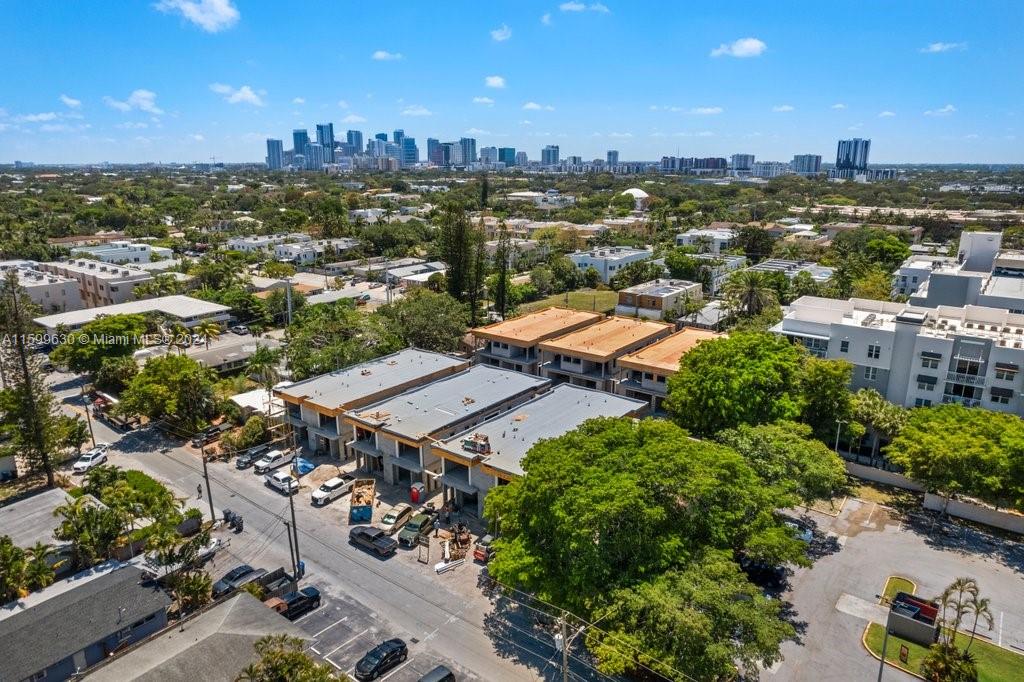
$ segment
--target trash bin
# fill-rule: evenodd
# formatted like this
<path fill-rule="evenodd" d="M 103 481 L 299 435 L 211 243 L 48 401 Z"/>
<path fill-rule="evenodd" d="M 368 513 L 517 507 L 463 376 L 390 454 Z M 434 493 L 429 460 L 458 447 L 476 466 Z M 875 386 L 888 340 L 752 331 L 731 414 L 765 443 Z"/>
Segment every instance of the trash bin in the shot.
<path fill-rule="evenodd" d="M 420 503 L 426 496 L 425 485 L 421 482 L 415 482 L 410 487 L 410 499 L 412 503 Z"/>

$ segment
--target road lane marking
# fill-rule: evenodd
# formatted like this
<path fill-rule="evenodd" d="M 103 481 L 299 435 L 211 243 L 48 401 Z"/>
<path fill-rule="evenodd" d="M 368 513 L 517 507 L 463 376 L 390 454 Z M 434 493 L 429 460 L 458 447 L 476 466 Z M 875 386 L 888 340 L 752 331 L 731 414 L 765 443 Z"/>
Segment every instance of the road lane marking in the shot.
<path fill-rule="evenodd" d="M 387 679 L 411 663 L 413 659 L 411 657 L 399 666 L 394 669 L 386 675 L 380 678 L 381 682 Z"/>
<path fill-rule="evenodd" d="M 313 639 L 318 637 L 331 628 L 337 625 L 346 620 L 347 620 L 348 616 L 346 616 L 329 625 L 313 635 Z"/>
<path fill-rule="evenodd" d="M 370 628 L 366 628 L 361 632 L 348 640 L 334 649 L 330 652 L 324 655 L 325 658 L 331 655 L 340 649 L 344 647 L 357 639 L 368 632 Z"/>
<path fill-rule="evenodd" d="M 1000 611 L 999 623 L 998 634 L 998 645 L 1002 647 L 1003 616 L 1005 612 Z"/>

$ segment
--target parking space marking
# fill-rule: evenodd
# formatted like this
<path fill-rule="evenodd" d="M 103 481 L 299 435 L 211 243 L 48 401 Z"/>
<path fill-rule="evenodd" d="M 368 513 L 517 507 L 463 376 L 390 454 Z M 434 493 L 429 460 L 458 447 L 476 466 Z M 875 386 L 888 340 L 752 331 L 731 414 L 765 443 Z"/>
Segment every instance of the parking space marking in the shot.
<path fill-rule="evenodd" d="M 387 679 L 402 669 L 410 664 L 413 660 L 413 658 L 409 658 L 409 659 L 386 675 L 380 678 L 381 682 Z"/>
<path fill-rule="evenodd" d="M 1003 620 L 1004 612 L 1000 611 L 999 623 L 998 632 L 998 645 L 1002 647 L 1002 642 Z"/>
<path fill-rule="evenodd" d="M 347 620 L 348 616 L 346 616 L 329 625 L 313 635 L 313 638 L 317 638 L 325 632 L 335 626 L 346 620 Z"/>
<path fill-rule="evenodd" d="M 318 613 L 317 610 L 313 610 L 297 619 L 293 622 L 297 623 L 302 621 L 311 616 Z"/>
<path fill-rule="evenodd" d="M 345 646 L 349 644 L 354 641 L 368 632 L 370 628 L 366 628 L 361 632 L 351 638 L 328 653 L 323 655 L 325 658 L 331 655 Z"/>
<path fill-rule="evenodd" d="M 312 645 L 308 648 L 316 654 L 319 655 L 321 655 L 320 651 L 319 651 Z"/>

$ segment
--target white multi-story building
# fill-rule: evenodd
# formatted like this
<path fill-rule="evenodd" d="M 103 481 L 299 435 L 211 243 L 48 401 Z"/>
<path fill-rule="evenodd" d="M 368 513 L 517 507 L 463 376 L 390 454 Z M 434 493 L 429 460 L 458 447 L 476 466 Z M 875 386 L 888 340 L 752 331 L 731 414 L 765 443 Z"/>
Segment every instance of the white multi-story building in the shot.
<path fill-rule="evenodd" d="M 5 276 L 8 271 L 13 271 L 17 274 L 18 282 L 25 290 L 30 299 L 45 312 L 52 313 L 84 308 L 79 289 L 78 280 L 43 271 L 35 261 L 15 260 L 0 262 L 0 276 Z"/>
<path fill-rule="evenodd" d="M 702 284 L 678 279 L 658 279 L 623 289 L 618 292 L 618 299 L 615 311 L 617 315 L 628 316 L 634 315 L 655 320 L 664 320 L 666 314 L 677 312 L 685 300 L 701 301 L 703 297 Z"/>
<path fill-rule="evenodd" d="M 260 235 L 234 237 L 228 240 L 226 246 L 227 250 L 241 251 L 247 253 L 265 252 L 272 251 L 278 245 L 288 243 L 306 243 L 313 240 L 308 234 L 300 233 L 286 234 Z"/>
<path fill-rule="evenodd" d="M 173 249 L 155 246 L 144 243 L 138 243 L 125 240 L 117 240 L 102 245 L 71 248 L 71 255 L 86 256 L 107 263 L 121 264 L 144 263 L 149 263 L 154 255 L 163 260 L 173 257 Z"/>
<path fill-rule="evenodd" d="M 65 262 L 48 262 L 39 264 L 39 268 L 48 273 L 75 280 L 78 286 L 80 299 L 85 308 L 118 304 L 135 300 L 134 290 L 136 286 L 150 281 L 154 278 L 148 272 L 123 265 L 116 265 L 88 259 L 78 259 Z"/>
<path fill-rule="evenodd" d="M 758 178 L 773 178 L 788 174 L 792 172 L 790 164 L 785 162 L 771 161 L 758 161 L 753 163 L 750 172 L 750 176 Z"/>
<path fill-rule="evenodd" d="M 924 308 L 907 304 L 859 299 L 839 300 L 802 296 L 792 303 L 783 320 L 771 330 L 800 342 L 818 357 L 847 360 L 854 365 L 851 389 L 874 388 L 891 402 L 909 407 L 948 403 L 955 403 L 1024 415 L 1022 366 L 1024 362 L 1024 316 L 1004 310 L 977 306 Z"/>
<path fill-rule="evenodd" d="M 277 244 L 274 247 L 275 258 L 279 260 L 293 262 L 297 264 L 309 264 L 324 256 L 329 250 L 335 254 L 340 254 L 359 245 L 359 240 L 348 238 L 337 238 L 335 239 L 323 239 L 319 240 Z"/>
<path fill-rule="evenodd" d="M 676 246 L 690 246 L 695 247 L 702 253 L 720 254 L 730 248 L 737 236 L 736 231 L 728 229 L 692 229 L 676 236 Z"/>
<path fill-rule="evenodd" d="M 587 251 L 571 253 L 567 255 L 582 273 L 593 267 L 599 274 L 602 281 L 606 283 L 625 266 L 631 263 L 650 259 L 653 255 L 653 249 L 637 249 L 629 247 L 606 247 Z"/>
<path fill-rule="evenodd" d="M 783 274 L 790 280 L 794 279 L 800 272 L 807 272 L 816 283 L 822 284 L 830 280 L 834 272 L 833 268 L 820 265 L 810 261 L 795 261 L 780 259 L 768 259 L 748 268 L 750 271 L 763 272 L 769 274 L 779 272 Z"/>

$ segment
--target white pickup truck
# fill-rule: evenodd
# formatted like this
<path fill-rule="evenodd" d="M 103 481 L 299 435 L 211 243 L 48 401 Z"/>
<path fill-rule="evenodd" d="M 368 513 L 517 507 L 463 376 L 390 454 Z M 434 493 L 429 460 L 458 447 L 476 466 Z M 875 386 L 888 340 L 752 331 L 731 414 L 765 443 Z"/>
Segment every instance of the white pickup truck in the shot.
<path fill-rule="evenodd" d="M 294 457 L 294 451 L 290 450 L 286 452 L 274 449 L 266 453 L 257 460 L 254 464 L 254 473 L 259 474 L 263 474 L 289 463 L 293 461 Z"/>
<path fill-rule="evenodd" d="M 345 494 L 350 492 L 355 481 L 355 477 L 350 474 L 342 474 L 341 476 L 332 478 L 326 481 L 311 493 L 311 502 L 313 506 L 322 506 Z"/>
<path fill-rule="evenodd" d="M 277 490 L 282 493 L 288 495 L 297 492 L 299 488 L 299 481 L 289 473 L 282 471 L 276 471 L 266 475 L 265 478 L 266 485 Z"/>

